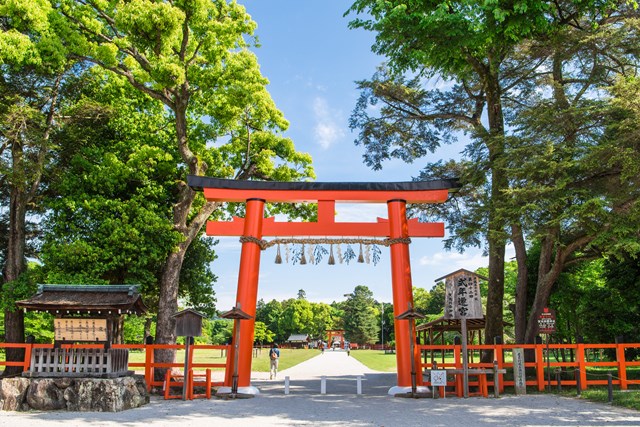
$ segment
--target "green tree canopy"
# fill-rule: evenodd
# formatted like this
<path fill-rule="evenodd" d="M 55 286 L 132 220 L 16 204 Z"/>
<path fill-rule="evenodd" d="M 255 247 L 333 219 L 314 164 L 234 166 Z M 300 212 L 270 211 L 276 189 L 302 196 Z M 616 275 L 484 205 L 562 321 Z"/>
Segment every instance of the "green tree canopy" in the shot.
<path fill-rule="evenodd" d="M 363 344 L 371 344 L 377 342 L 380 336 L 380 325 L 378 321 L 376 303 L 373 297 L 373 293 L 365 285 L 360 285 L 355 287 L 354 291 L 350 294 L 344 304 L 344 323 L 345 337 L 351 342 Z"/>
<path fill-rule="evenodd" d="M 586 101 L 598 98 L 598 90 L 616 74 L 632 73 L 635 67 L 636 21 L 624 19 L 637 16 L 633 3 L 625 1 L 569 3 L 529 2 L 380 2 L 372 0 L 358 0 L 349 10 L 362 16 L 351 21 L 351 26 L 375 31 L 376 39 L 373 49 L 387 58 L 389 66 L 381 68 L 370 80 L 357 82 L 362 94 L 351 118 L 351 128 L 360 130 L 356 143 L 366 146 L 365 163 L 377 169 L 390 157 L 412 162 L 454 139 L 461 130 L 471 137 L 462 161 L 428 163 L 419 179 L 460 177 L 462 188 L 449 204 L 417 208 L 426 219 L 445 218 L 451 232 L 447 246 L 461 249 L 470 245 L 485 246 L 489 257 L 486 338 L 502 334 L 504 288 L 504 249 L 506 239 L 510 237 L 515 245 L 518 262 L 518 296 L 526 295 L 526 239 L 544 231 L 531 229 L 528 221 L 516 214 L 532 212 L 522 206 L 540 199 L 542 211 L 555 203 L 529 194 L 521 199 L 508 191 L 526 182 L 533 186 L 550 183 L 547 173 L 564 172 L 567 178 L 572 170 L 556 160 L 549 163 L 549 147 L 560 140 L 567 144 L 558 153 L 584 153 L 570 148 L 578 129 L 585 135 L 597 128 L 592 119 L 599 114 Z M 538 282 L 540 292 L 527 322 L 526 299 L 515 303 L 518 341 L 524 340 L 524 328 L 537 314 L 548 295 L 547 290 L 564 263 L 547 263 Z M 547 262 L 559 247 L 565 248 L 562 260 L 584 246 L 583 241 L 551 237 L 544 258 Z M 544 126 L 524 125 L 529 113 L 537 111 L 549 119 Z M 511 166 L 510 162 L 525 163 L 533 159 L 541 160 L 536 167 Z M 568 180 L 560 178 L 549 186 L 561 188 Z M 434 88 L 434 78 L 444 79 L 439 88 Z M 532 151 L 518 153 L 516 148 L 525 146 Z M 558 199 L 557 206 L 573 197 L 567 192 L 567 199 Z M 587 211 L 591 203 L 576 203 Z M 535 138 L 541 144 L 532 144 L 526 136 Z M 559 216 L 569 214 L 570 210 L 559 210 Z M 543 215 L 539 209 L 532 215 Z"/>
<path fill-rule="evenodd" d="M 291 141 L 278 135 L 288 125 L 266 91 L 267 81 L 260 73 L 256 57 L 249 50 L 255 25 L 243 7 L 232 1 L 166 1 L 136 0 L 128 2 L 63 0 L 55 3 L 53 10 L 58 33 L 66 40 L 60 51 L 122 77 L 135 89 L 162 104 L 170 119 L 174 153 L 180 166 L 170 197 L 172 227 L 179 235 L 179 241 L 164 259 L 160 282 L 157 342 L 170 343 L 175 339 L 172 316 L 177 310 L 180 274 L 188 247 L 199 237 L 202 226 L 220 204 L 207 203 L 185 183 L 187 174 L 247 179 L 302 179 L 312 176 L 309 156 L 296 152 Z M 159 351 L 156 359 L 171 361 L 174 352 Z"/>

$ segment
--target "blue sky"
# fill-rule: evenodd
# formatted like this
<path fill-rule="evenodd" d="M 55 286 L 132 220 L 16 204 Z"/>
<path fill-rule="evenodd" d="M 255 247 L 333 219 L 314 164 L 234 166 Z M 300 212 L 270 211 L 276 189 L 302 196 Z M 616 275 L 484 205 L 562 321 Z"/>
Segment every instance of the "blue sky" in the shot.
<path fill-rule="evenodd" d="M 381 171 L 373 171 L 362 163 L 363 149 L 352 143 L 357 135 L 348 128 L 348 120 L 359 94 L 355 88 L 355 81 L 369 78 L 384 59 L 370 52 L 375 34 L 360 30 L 349 30 L 343 14 L 352 3 L 340 0 L 246 0 L 240 1 L 258 24 L 257 34 L 261 47 L 255 50 L 263 73 L 270 81 L 269 90 L 276 104 L 291 124 L 286 134 L 293 140 L 298 150 L 312 154 L 317 181 L 410 181 L 419 171 L 423 162 L 410 165 L 397 161 L 386 163 Z M 329 302 L 341 300 L 358 285 L 367 285 L 377 300 L 392 302 L 389 250 L 383 247 L 379 265 L 354 263 L 329 266 L 325 261 L 320 265 L 274 264 L 275 248 L 262 252 L 258 298 L 281 300 L 296 297 L 298 289 L 304 289 L 310 302 Z M 443 251 L 442 239 L 413 239 L 410 249 L 413 285 L 427 289 L 432 288 L 435 279 L 460 268 L 473 270 L 488 263 L 478 250 L 471 250 L 461 254 Z M 219 279 L 215 286 L 219 309 L 226 310 L 235 304 L 240 248 L 238 238 L 221 238 L 217 250 L 219 257 L 212 266 Z M 375 221 L 377 216 L 387 218 L 386 205 L 338 205 L 336 221 Z M 458 156 L 459 147 L 446 147 L 428 160 Z"/>

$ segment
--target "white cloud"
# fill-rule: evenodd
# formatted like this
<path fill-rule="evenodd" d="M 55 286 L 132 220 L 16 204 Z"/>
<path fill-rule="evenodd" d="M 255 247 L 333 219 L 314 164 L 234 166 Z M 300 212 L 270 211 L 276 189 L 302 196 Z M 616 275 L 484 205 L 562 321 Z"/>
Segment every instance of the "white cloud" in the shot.
<path fill-rule="evenodd" d="M 486 267 L 488 262 L 488 258 L 484 256 L 479 252 L 466 252 L 461 254 L 456 252 L 439 252 L 432 255 L 424 256 L 419 259 L 419 264 L 422 266 L 434 266 L 439 267 L 446 266 L 446 270 L 453 271 L 462 268 L 473 271 L 480 267 Z"/>
<path fill-rule="evenodd" d="M 313 102 L 313 111 L 315 118 L 314 134 L 318 144 L 324 149 L 330 148 L 336 141 L 345 136 L 345 133 L 338 122 L 339 112 L 330 108 L 325 98 L 316 97 Z"/>
<path fill-rule="evenodd" d="M 418 263 L 420 267 L 427 267 L 436 274 L 441 276 L 457 270 L 463 268 L 470 271 L 474 271 L 481 267 L 487 267 L 489 262 L 488 257 L 483 255 L 482 252 L 476 249 L 472 249 L 464 253 L 452 252 L 438 252 L 432 255 L 424 256 L 419 259 Z M 513 245 L 507 245 L 505 253 L 505 261 L 509 261 L 513 257 L 515 253 Z"/>
<path fill-rule="evenodd" d="M 364 204 L 342 203 L 336 203 L 336 210 L 337 213 L 335 218 L 336 222 L 376 222 L 378 217 L 385 218 L 389 217 L 386 204 Z"/>

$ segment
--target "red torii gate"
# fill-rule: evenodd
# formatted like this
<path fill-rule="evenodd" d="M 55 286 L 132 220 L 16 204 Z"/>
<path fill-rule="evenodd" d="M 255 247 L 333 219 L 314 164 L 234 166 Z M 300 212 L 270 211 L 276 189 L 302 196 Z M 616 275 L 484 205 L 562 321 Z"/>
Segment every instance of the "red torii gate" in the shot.
<path fill-rule="evenodd" d="M 391 268 L 394 317 L 403 314 L 413 302 L 410 260 L 408 247 L 409 237 L 444 237 L 444 223 L 421 223 L 416 219 L 406 220 L 406 203 L 441 203 L 447 200 L 449 192 L 458 188 L 457 180 L 444 180 L 386 183 L 347 183 L 239 181 L 195 176 L 188 176 L 188 185 L 196 190 L 203 190 L 207 201 L 224 202 L 244 202 L 246 206 L 245 218 L 234 217 L 232 222 L 209 221 L 206 226 L 206 234 L 212 236 L 243 236 L 236 301 L 238 306 L 253 318 L 241 322 L 238 361 L 238 386 L 251 393 L 250 379 L 254 331 L 261 248 L 259 244 L 263 236 L 355 236 L 384 237 L 390 239 Z M 419 364 L 419 355 L 417 350 L 411 355 L 410 340 L 415 340 L 415 336 L 409 337 L 409 322 L 395 321 L 394 326 L 396 340 L 397 380 L 398 388 L 411 388 L 411 356 Z M 264 219 L 264 206 L 266 202 L 318 203 L 318 222 L 276 222 L 274 217 Z M 335 222 L 335 201 L 346 203 L 387 203 L 389 219 L 378 218 L 376 223 L 344 222 Z M 231 372 L 226 374 L 225 385 L 232 386 Z M 231 357 L 235 357 L 233 346 Z"/>

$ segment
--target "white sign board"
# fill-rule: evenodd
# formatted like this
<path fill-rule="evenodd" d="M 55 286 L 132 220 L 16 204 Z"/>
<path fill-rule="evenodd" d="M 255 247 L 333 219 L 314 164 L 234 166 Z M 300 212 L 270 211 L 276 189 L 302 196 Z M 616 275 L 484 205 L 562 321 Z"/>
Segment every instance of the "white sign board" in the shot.
<path fill-rule="evenodd" d="M 479 319 L 483 318 L 482 306 L 480 292 L 479 277 L 472 273 L 463 270 L 446 277 L 445 286 L 445 304 L 444 317 L 447 319 Z"/>
<path fill-rule="evenodd" d="M 435 387 L 436 386 L 446 386 L 447 384 L 446 370 L 431 370 L 430 373 L 431 378 L 430 379 L 431 385 Z"/>

